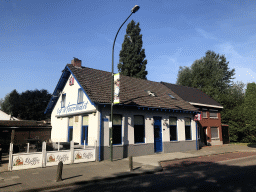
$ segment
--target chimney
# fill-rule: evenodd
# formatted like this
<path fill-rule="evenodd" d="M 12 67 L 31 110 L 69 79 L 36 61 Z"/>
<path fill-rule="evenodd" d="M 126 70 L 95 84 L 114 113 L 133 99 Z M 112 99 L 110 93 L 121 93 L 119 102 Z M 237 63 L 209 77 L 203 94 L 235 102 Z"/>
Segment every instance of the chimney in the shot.
<path fill-rule="evenodd" d="M 74 58 L 71 62 L 71 64 L 75 67 L 81 67 L 81 60 L 79 60 L 79 59 L 74 57 Z"/>

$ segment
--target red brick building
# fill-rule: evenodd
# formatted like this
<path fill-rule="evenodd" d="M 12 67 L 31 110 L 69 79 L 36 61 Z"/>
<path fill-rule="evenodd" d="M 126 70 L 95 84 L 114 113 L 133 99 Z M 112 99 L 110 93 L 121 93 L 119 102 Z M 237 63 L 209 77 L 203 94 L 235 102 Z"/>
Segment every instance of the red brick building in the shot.
<path fill-rule="evenodd" d="M 198 133 L 200 140 L 200 142 L 201 146 L 208 145 L 222 145 L 223 143 L 223 137 L 221 119 L 221 115 L 220 113 L 223 108 L 221 105 L 206 94 L 201 91 L 201 90 L 194 88 L 178 85 L 162 82 L 160 82 L 166 86 L 178 95 L 184 100 L 188 102 L 195 107 L 198 108 L 201 113 L 201 119 L 198 123 L 199 133 Z"/>

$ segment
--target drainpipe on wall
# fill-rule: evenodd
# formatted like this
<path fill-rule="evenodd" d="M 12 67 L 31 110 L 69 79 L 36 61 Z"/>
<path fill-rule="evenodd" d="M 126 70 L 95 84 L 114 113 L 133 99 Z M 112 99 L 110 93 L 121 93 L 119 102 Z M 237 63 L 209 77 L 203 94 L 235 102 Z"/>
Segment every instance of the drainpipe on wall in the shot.
<path fill-rule="evenodd" d="M 198 150 L 198 131 L 197 120 L 196 123 L 196 150 Z"/>
<path fill-rule="evenodd" d="M 100 114 L 100 125 L 99 130 L 100 128 L 99 135 L 99 161 L 101 161 L 101 138 L 102 124 L 102 111 L 100 106 L 99 105 L 99 110 L 98 110 Z"/>

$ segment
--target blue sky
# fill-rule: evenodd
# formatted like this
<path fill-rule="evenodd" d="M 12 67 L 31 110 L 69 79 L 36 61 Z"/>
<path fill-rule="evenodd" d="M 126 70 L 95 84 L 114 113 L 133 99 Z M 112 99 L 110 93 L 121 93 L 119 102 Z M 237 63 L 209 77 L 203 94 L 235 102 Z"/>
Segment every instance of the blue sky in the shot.
<path fill-rule="evenodd" d="M 27 90 L 45 89 L 52 93 L 66 64 L 71 62 L 74 56 L 81 59 L 84 66 L 111 72 L 112 45 L 115 35 L 119 27 L 129 15 L 133 5 L 139 5 L 140 9 L 137 13 L 133 14 L 120 31 L 116 41 L 115 52 L 115 73 L 118 73 L 117 64 L 119 60 L 119 54 L 124 37 L 127 24 L 132 20 L 139 22 L 147 61 L 148 80 L 176 83 L 179 66 L 190 66 L 196 60 L 204 56 L 207 49 L 226 56 L 230 69 L 235 68 L 236 75 L 234 81 L 251 82 L 255 82 L 256 78 L 256 26 L 255 22 L 256 16 L 256 1 L 218 0 L 220 1 L 204 0 L 199 1 L 193 0 L 162 1 L 158 0 L 127 1 L 103 0 L 86 1 L 80 0 L 0 0 L 0 69 L 1 73 L 0 84 L 0 99 L 15 89 L 20 93 Z"/>

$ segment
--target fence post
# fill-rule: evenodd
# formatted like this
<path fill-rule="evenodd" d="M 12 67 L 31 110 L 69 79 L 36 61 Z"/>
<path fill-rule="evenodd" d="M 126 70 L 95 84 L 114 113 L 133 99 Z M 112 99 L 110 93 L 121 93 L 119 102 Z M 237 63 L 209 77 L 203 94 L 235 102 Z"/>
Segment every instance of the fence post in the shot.
<path fill-rule="evenodd" d="M 84 150 L 85 148 L 85 139 L 84 141 Z"/>
<path fill-rule="evenodd" d="M 133 172 L 133 157 L 131 156 L 129 156 L 129 164 L 130 172 Z"/>
<path fill-rule="evenodd" d="M 46 167 L 46 160 L 47 156 L 46 149 L 46 144 L 45 140 L 42 144 L 42 167 Z"/>
<path fill-rule="evenodd" d="M 70 143 L 71 157 L 71 164 L 75 163 L 74 162 L 74 142 L 73 139 Z"/>
<path fill-rule="evenodd" d="M 27 153 L 29 153 L 29 143 L 27 143 Z"/>
<path fill-rule="evenodd" d="M 12 161 L 13 157 L 12 159 L 13 151 L 13 145 L 14 144 L 10 143 L 9 154 L 9 159 L 8 170 L 11 171 L 12 171 Z"/>
<path fill-rule="evenodd" d="M 58 141 L 58 152 L 60 147 L 59 143 Z"/>
<path fill-rule="evenodd" d="M 58 164 L 57 171 L 56 182 L 62 181 L 62 175 L 63 163 L 61 160 Z"/>

